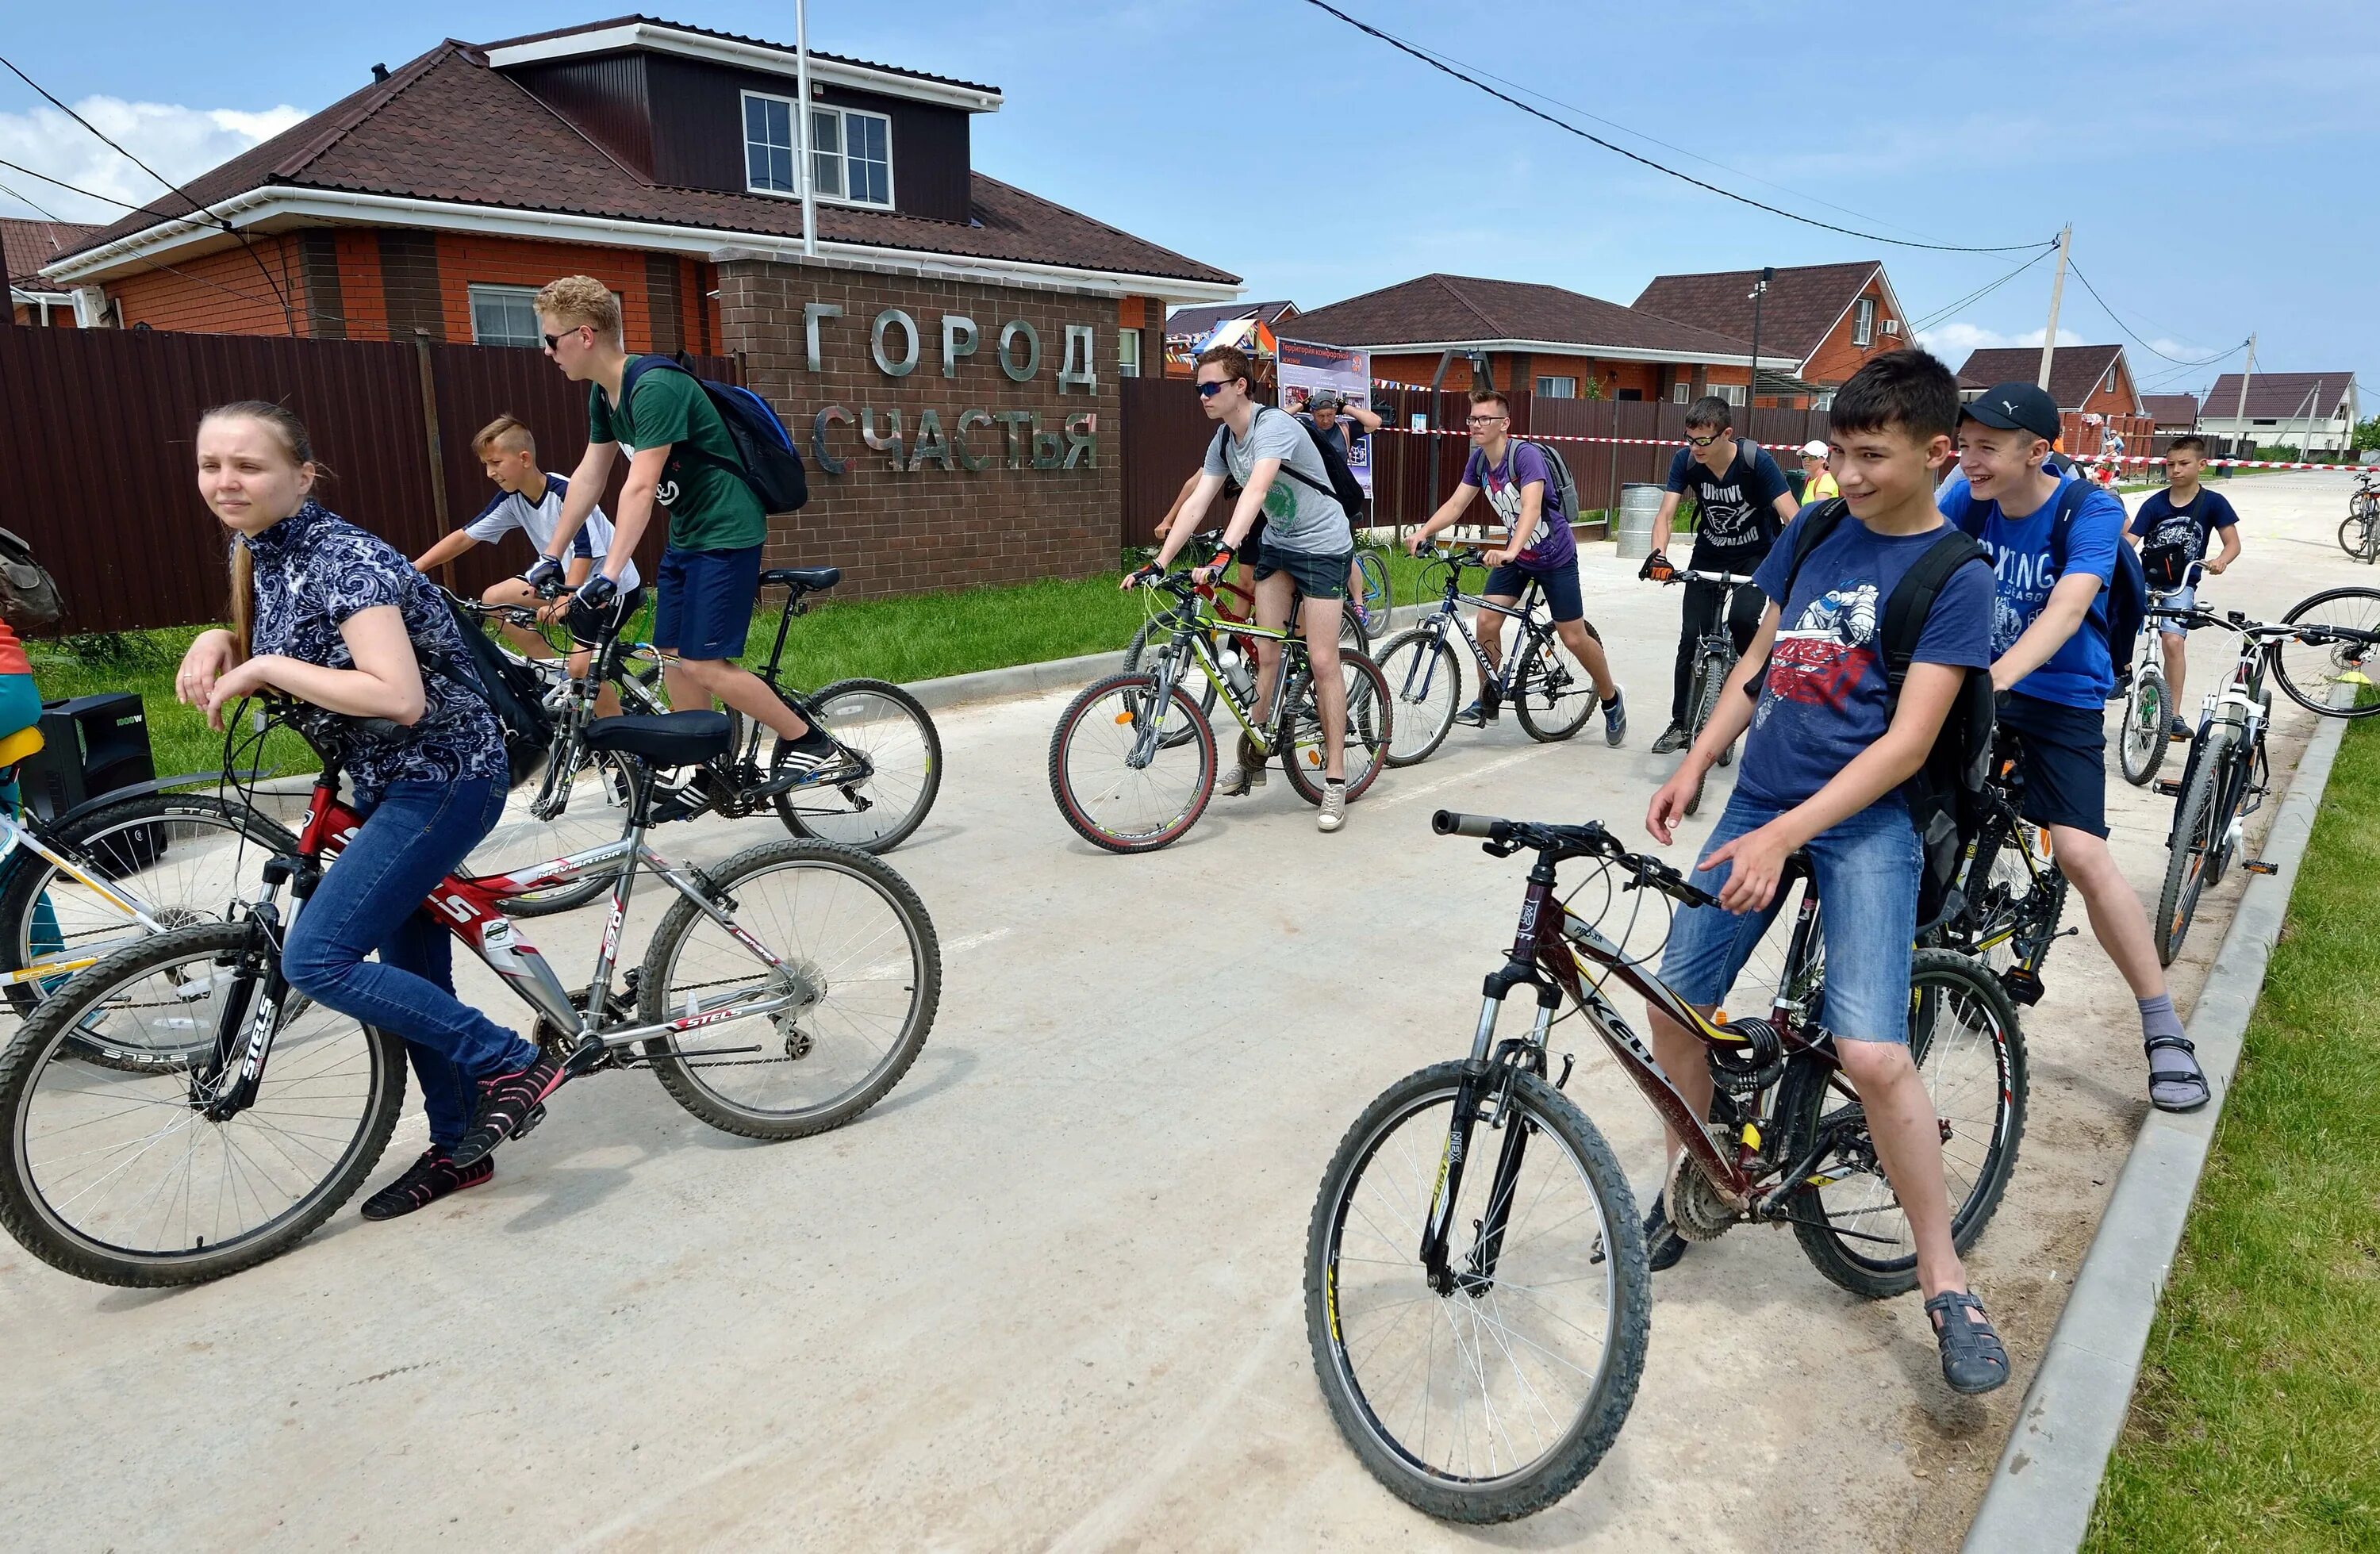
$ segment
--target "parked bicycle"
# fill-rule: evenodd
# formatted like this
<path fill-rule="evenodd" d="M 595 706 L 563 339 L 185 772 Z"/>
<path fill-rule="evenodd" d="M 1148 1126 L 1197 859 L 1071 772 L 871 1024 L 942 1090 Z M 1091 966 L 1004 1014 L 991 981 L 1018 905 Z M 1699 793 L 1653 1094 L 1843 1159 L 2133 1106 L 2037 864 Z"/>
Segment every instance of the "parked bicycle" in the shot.
<path fill-rule="evenodd" d="M 288 929 L 359 819 L 339 801 L 337 751 L 309 737 L 323 762 L 298 849 L 266 865 L 263 885 L 231 920 L 174 929 L 115 950 L 43 1004 L 0 1057 L 0 1107 L 8 1146 L 0 1160 L 0 1221 L 34 1257 L 84 1280 L 138 1287 L 188 1284 L 232 1273 L 287 1251 L 337 1209 L 370 1172 L 394 1131 L 405 1091 L 403 1041 L 290 992 L 280 961 Z M 930 1030 L 939 998 L 939 942 L 923 904 L 892 868 L 855 847 L 790 839 L 758 845 L 699 871 L 671 864 L 645 840 L 661 803 L 651 769 L 724 759 L 732 736 L 722 713 L 603 719 L 584 733 L 589 747 L 621 757 L 631 788 L 621 836 L 610 845 L 497 878 L 447 877 L 423 905 L 529 1008 L 538 1042 L 575 1074 L 648 1067 L 679 1105 L 712 1126 L 750 1138 L 791 1139 L 844 1125 L 879 1101 L 912 1065 Z M 572 993 L 503 907 L 513 896 L 592 874 L 611 885 L 611 914 L 585 988 Z M 623 924 L 638 879 L 648 873 L 676 892 L 638 964 L 613 988 Z M 266 722 L 318 730 L 322 713 L 275 708 Z M 91 1043 L 141 1055 L 138 1064 L 92 1062 Z"/>
<path fill-rule="evenodd" d="M 1983 793 L 1987 808 L 1964 866 L 1959 909 L 1941 927 L 1940 942 L 1976 958 L 1995 972 L 2012 1003 L 2028 1006 L 2037 1003 L 2044 989 L 2039 973 L 2055 941 L 2080 931 L 2059 926 L 2070 884 L 2055 859 L 2048 830 L 2021 818 L 2022 785 L 2017 751 L 2021 737 L 2004 725 L 1998 730 L 1989 779 Z"/>
<path fill-rule="evenodd" d="M 758 673 L 785 703 L 837 740 L 847 759 L 788 790 L 768 793 L 783 753 L 761 760 L 762 725 L 731 713 L 731 742 L 721 756 L 658 780 L 663 795 L 652 816 L 656 823 L 712 813 L 736 819 L 771 807 L 792 834 L 886 853 L 915 833 L 937 798 L 942 765 L 938 732 L 924 707 L 902 687 L 879 679 L 850 677 L 805 693 L 780 678 L 792 621 L 807 612 L 807 597 L 837 586 L 839 568 L 776 568 L 760 573 L 761 589 L 783 588 L 785 598 L 768 660 Z M 589 742 L 599 687 L 615 686 L 626 714 L 650 716 L 667 711 L 662 658 L 648 645 L 623 641 L 616 632 L 597 643 L 585 678 L 570 679 L 556 660 L 529 661 L 552 681 L 553 736 L 542 775 L 508 802 L 504 814 L 467 862 L 474 872 L 493 872 L 529 855 L 592 846 L 619 834 L 631 786 L 623 759 Z M 605 880 L 589 877 L 549 886 L 506 902 L 508 914 L 526 917 L 572 909 L 602 894 Z M 481 607 L 482 616 L 501 613 L 500 607 Z"/>
<path fill-rule="evenodd" d="M 1566 999 L 1687 1147 L 1665 1183 L 1667 1211 L 1682 1235 L 1706 1241 L 1742 1222 L 1789 1224 L 1818 1271 L 1852 1293 L 1879 1299 L 1914 1287 L 1914 1246 L 1821 1016 L 1823 977 L 1818 905 L 1805 888 L 1769 1018 L 1706 1021 L 1560 893 L 1560 866 L 1586 859 L 1605 872 L 1605 905 L 1633 890 L 1692 904 L 1714 901 L 1659 858 L 1629 852 L 1598 824 L 1556 825 L 1438 812 L 1438 833 L 1481 838 L 1489 856 L 1536 855 L 1508 957 L 1488 977 L 1468 1057 L 1415 1071 L 1374 1099 L 1345 1135 L 1325 1173 L 1309 1226 L 1305 1297 L 1311 1353 L 1331 1414 L 1360 1461 L 1392 1492 L 1432 1515 L 1482 1524 L 1529 1515 L 1570 1492 L 1596 1465 L 1625 1422 L 1645 1357 L 1650 1295 L 1646 1247 L 1630 1186 L 1598 1129 L 1564 1093 L 1573 1060 L 1548 1048 L 1556 1014 Z M 1940 1119 L 1956 1246 L 1971 1248 L 2004 1192 L 2023 1131 L 2027 1067 L 2016 1014 L 1996 981 L 1966 957 L 1930 948 L 1913 954 L 1910 1046 Z M 1614 977 L 1705 1040 L 1717 1087 L 1709 1118 L 1698 1117 L 1605 992 Z M 1497 1038 L 1504 1001 L 1525 989 L 1536 1008 L 1527 1035 Z M 1809 877 L 1798 855 L 1788 881 Z"/>
<path fill-rule="evenodd" d="M 1719 587 L 1721 592 L 1718 606 L 1695 649 L 1687 703 L 1688 715 L 1684 729 L 1688 748 L 1717 711 L 1722 691 L 1740 657 L 1729 625 L 1733 597 L 1738 589 L 1753 587 L 1753 578 L 1742 574 L 1674 569 L 1665 580 L 1671 583 L 1702 582 Z M 1697 813 L 1706 783 L 1699 780 L 1683 810 L 1688 816 Z M 1717 764 L 1723 767 L 1732 763 L 1736 747 L 1733 742 L 1719 754 Z"/>
<path fill-rule="evenodd" d="M 1392 576 L 1387 549 L 1366 530 L 1359 528 L 1356 535 L 1355 565 L 1363 582 L 1360 597 L 1351 600 L 1349 614 L 1356 616 L 1368 637 L 1376 637 L 1390 631 L 1395 603 Z M 1369 650 L 1366 642 L 1358 650 Z"/>
<path fill-rule="evenodd" d="M 2356 491 L 2349 498 L 2350 514 L 2338 529 L 2338 542 L 2350 558 L 2367 564 L 2380 562 L 2380 491 L 2374 488 L 2375 476 L 2368 471 L 2358 475 Z"/>
<path fill-rule="evenodd" d="M 1395 739 L 1387 753 L 1388 765 L 1415 765 L 1436 752 L 1449 733 L 1462 701 L 1463 681 L 1454 642 L 1467 650 L 1480 684 L 1497 683 L 1527 735 L 1542 742 L 1564 741 L 1576 734 L 1597 706 L 1592 678 L 1560 638 L 1544 604 L 1539 582 L 1532 577 L 1516 603 L 1508 607 L 1460 589 L 1465 569 L 1488 570 L 1480 546 L 1437 547 L 1423 578 L 1439 588 L 1439 603 L 1414 626 L 1388 639 L 1379 655 L 1380 669 L 1395 697 Z M 1462 606 L 1493 613 L 1518 624 L 1501 665 L 1492 664 L 1458 613 Z"/>
<path fill-rule="evenodd" d="M 1310 804 L 1322 803 L 1327 754 L 1307 650 L 1293 619 L 1284 630 L 1224 622 L 1186 572 L 1151 579 L 1150 595 L 1169 594 L 1173 601 L 1150 616 L 1163 638 L 1143 669 L 1105 677 L 1082 690 L 1060 715 L 1050 747 L 1049 771 L 1053 797 L 1070 827 L 1093 844 L 1119 853 L 1147 852 L 1168 845 L 1195 826 L 1211 796 L 1217 771 L 1216 735 L 1191 686 L 1195 672 L 1238 723 L 1247 746 L 1261 759 L 1278 759 L 1292 788 Z M 1378 777 L 1392 731 L 1387 681 L 1367 655 L 1342 646 L 1341 663 L 1348 712 L 1343 754 L 1347 798 L 1358 800 Z M 1281 656 L 1273 706 L 1257 707 L 1255 668 L 1235 651 L 1228 662 L 1215 645 L 1223 637 L 1277 641 Z"/>
<path fill-rule="evenodd" d="M 2174 737 L 2171 729 L 2176 716 L 2163 668 L 2160 619 L 2153 612 L 2165 606 L 2175 595 L 2190 592 L 2204 576 L 2204 563 L 2193 561 L 2186 568 L 2181 585 L 2174 590 L 2153 590 L 2150 596 L 2151 612 L 2143 614 L 2134 645 L 2131 683 L 2126 690 L 2119 748 L 2119 766 L 2127 781 L 2137 786 L 2145 786 L 2154 779 Z"/>

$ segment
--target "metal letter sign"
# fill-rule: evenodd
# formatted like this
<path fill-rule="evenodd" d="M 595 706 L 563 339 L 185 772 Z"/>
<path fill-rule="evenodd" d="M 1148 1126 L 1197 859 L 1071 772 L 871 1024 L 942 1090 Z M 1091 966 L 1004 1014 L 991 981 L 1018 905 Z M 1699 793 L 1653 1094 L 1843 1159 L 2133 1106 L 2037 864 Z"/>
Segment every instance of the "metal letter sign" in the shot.
<path fill-rule="evenodd" d="M 954 313 L 945 313 L 941 327 L 943 376 L 956 378 L 958 358 L 976 355 L 979 338 L 978 327 L 971 318 Z"/>
<path fill-rule="evenodd" d="M 1040 358 L 1040 346 L 1038 334 L 1029 322 L 1021 319 L 1013 321 L 1004 325 L 1000 335 L 998 355 L 1002 371 L 1013 382 L 1022 382 L 1029 381 L 1038 370 Z M 1011 350 L 1012 341 L 1020 334 L 1025 341 L 1028 352 L 1021 368 L 1012 358 Z"/>
<path fill-rule="evenodd" d="M 1095 331 L 1094 326 L 1069 324 L 1065 326 L 1065 347 L 1057 379 L 1058 391 L 1062 395 L 1077 387 L 1096 395 L 1097 389 Z"/>
<path fill-rule="evenodd" d="M 840 476 L 845 472 L 846 465 L 828 453 L 826 443 L 827 428 L 832 420 L 849 424 L 853 419 L 851 412 L 842 405 L 830 405 L 821 408 L 815 417 L 812 436 L 812 453 L 821 470 L 831 475 Z"/>
<path fill-rule="evenodd" d="M 808 371 L 814 373 L 822 372 L 821 347 L 820 323 L 822 319 L 842 317 L 844 310 L 839 305 L 812 302 L 805 305 L 804 321 Z"/>
<path fill-rule="evenodd" d="M 916 367 L 919 350 L 918 330 L 914 320 L 905 310 L 888 309 L 877 314 L 871 328 L 871 352 L 876 366 L 889 377 L 907 376 Z M 889 327 L 897 326 L 905 332 L 906 338 L 905 354 L 896 362 L 887 358 L 885 341 Z"/>

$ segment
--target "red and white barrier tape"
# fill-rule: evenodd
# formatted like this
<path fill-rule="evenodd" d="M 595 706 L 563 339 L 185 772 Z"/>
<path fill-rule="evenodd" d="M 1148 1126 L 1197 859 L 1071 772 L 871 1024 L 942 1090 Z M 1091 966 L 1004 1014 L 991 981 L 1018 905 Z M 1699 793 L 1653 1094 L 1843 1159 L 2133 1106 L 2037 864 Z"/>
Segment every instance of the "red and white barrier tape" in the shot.
<path fill-rule="evenodd" d="M 2350 471 L 2374 467 L 2350 464 L 2252 460 L 2220 457 L 2204 460 L 2206 467 L 2276 469 Z M 1682 440 L 1626 438 L 1530 432 L 1524 434 L 1532 441 L 1613 445 L 1628 445 L 1681 448 L 1688 445 Z M 2158 465 L 2167 462 L 2164 456 L 2101 454 L 2081 455 L 2061 452 L 2057 455 L 2072 463 Z M 1381 432 L 1468 438 L 1467 431 L 1442 427 L 1417 431 L 1413 428 L 1383 425 Z M 1772 451 L 1792 451 L 1787 444 L 1765 444 Z"/>

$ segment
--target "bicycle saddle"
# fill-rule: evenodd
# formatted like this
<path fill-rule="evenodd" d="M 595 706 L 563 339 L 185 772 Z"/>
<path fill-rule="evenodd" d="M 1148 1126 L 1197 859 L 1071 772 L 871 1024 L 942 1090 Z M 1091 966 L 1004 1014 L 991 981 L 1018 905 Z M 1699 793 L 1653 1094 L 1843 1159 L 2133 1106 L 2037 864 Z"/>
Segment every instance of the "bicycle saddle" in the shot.
<path fill-rule="evenodd" d="M 650 715 L 627 715 L 592 720 L 582 737 L 587 748 L 631 755 L 662 767 L 696 764 L 725 755 L 731 742 L 730 721 L 725 713 L 707 710 Z"/>
<path fill-rule="evenodd" d="M 839 582 L 842 575 L 839 567 L 797 567 L 763 570 L 759 575 L 759 581 L 761 586 L 784 586 L 807 591 L 824 591 L 833 589 Z"/>

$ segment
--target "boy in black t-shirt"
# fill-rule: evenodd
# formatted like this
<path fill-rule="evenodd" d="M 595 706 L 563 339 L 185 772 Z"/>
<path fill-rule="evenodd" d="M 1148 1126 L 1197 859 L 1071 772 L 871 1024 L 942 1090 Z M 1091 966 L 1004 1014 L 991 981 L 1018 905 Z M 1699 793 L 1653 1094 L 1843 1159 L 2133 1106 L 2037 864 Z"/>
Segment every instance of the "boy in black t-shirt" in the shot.
<path fill-rule="evenodd" d="M 1781 469 L 1765 449 L 1732 435 L 1730 407 L 1721 397 L 1707 395 L 1690 405 L 1685 421 L 1689 446 L 1674 455 L 1641 578 L 1667 582 L 1676 570 L 1666 554 L 1681 497 L 1691 484 L 1696 494 L 1698 519 L 1689 569 L 1750 577 L 1766 557 L 1779 532 L 1800 510 Z M 1656 755 L 1683 750 L 1693 665 L 1701 638 L 1713 628 L 1725 590 L 1720 585 L 1688 580 L 1674 671 L 1672 714 L 1669 728 L 1651 746 Z M 1748 648 L 1767 601 L 1757 589 L 1745 585 L 1735 591 L 1727 624 L 1739 655 Z"/>
<path fill-rule="evenodd" d="M 2240 553 L 2237 515 L 2225 497 L 2200 485 L 2206 456 L 2206 442 L 2195 433 L 2176 437 L 2166 456 L 2169 485 L 2145 498 L 2127 533 L 2141 553 L 2156 605 L 2186 611 L 2195 606 L 2195 588 L 2188 582 L 2190 564 L 2202 563 L 2206 576 L 2221 576 Z M 2186 629 L 2168 620 L 2160 623 L 2160 644 L 2172 708 L 2171 735 L 2181 740 L 2192 737 L 2193 727 L 2180 712 L 2186 665 Z M 2207 556 L 2208 541 L 2219 531 L 2223 542 L 2219 556 Z"/>

